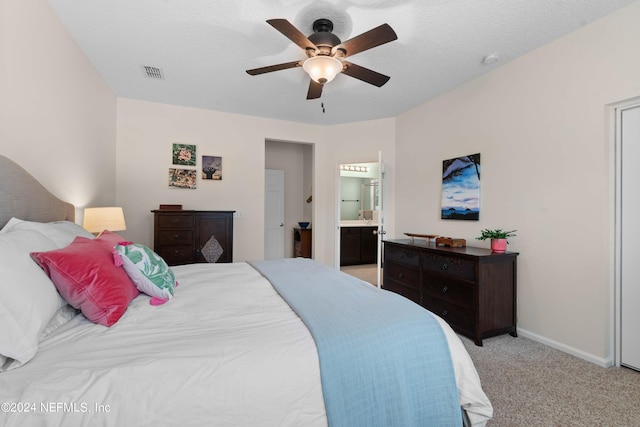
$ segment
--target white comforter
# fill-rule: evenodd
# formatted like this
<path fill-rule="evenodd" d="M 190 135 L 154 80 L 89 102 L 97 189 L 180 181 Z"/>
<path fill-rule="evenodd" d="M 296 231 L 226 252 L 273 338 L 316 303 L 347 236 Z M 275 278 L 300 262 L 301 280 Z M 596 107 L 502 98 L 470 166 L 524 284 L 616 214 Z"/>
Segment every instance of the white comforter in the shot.
<path fill-rule="evenodd" d="M 79 315 L 43 340 L 36 356 L 24 366 L 0 374 L 0 425 L 5 426 L 272 426 L 326 426 L 317 352 L 313 339 L 302 322 L 262 276 L 246 263 L 202 264 L 174 267 L 179 284 L 174 299 L 162 306 L 150 306 L 148 297 L 142 295 L 135 299 L 119 322 L 110 328 L 93 324 Z M 478 376 L 470 358 L 459 339 L 442 320 L 453 358 L 461 405 L 472 425 L 483 425 L 492 416 L 492 408 L 480 385 Z"/>

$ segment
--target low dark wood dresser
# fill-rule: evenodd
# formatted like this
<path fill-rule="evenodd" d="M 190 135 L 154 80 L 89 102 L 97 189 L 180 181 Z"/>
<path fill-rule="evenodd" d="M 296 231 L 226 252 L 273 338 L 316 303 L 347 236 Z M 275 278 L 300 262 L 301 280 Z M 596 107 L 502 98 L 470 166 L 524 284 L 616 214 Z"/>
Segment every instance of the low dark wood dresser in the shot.
<path fill-rule="evenodd" d="M 518 253 L 512 252 L 497 254 L 488 249 L 473 247 L 454 248 L 443 246 L 436 246 L 435 242 L 417 239 L 412 244 L 409 239 L 384 241 L 384 255 L 383 288 L 400 294 L 438 315 L 448 322 L 455 331 L 474 340 L 476 345 L 481 346 L 484 338 L 509 333 L 516 338 L 516 295 L 517 259 Z"/>
<path fill-rule="evenodd" d="M 160 255 L 169 265 L 174 265 L 206 262 L 201 250 L 213 235 L 224 251 L 217 262 L 221 263 L 233 262 L 233 211 L 206 211 L 161 209 L 152 211 L 154 215 L 154 251 Z"/>
<path fill-rule="evenodd" d="M 312 230 L 309 228 L 302 229 L 300 228 L 293 228 L 294 246 L 294 257 L 298 257 L 311 258 L 312 254 Z"/>

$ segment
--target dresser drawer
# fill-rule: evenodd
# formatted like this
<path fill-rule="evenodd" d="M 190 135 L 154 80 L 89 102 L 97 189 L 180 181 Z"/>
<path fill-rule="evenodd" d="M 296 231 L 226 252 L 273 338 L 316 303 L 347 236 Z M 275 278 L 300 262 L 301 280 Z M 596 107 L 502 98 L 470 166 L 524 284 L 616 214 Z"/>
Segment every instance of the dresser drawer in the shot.
<path fill-rule="evenodd" d="M 418 289 L 407 287 L 397 282 L 386 280 L 383 285 L 383 289 L 396 293 L 403 296 L 408 299 L 420 305 L 421 303 L 421 294 Z"/>
<path fill-rule="evenodd" d="M 425 270 L 445 274 L 450 277 L 455 277 L 473 281 L 475 280 L 475 264 L 473 261 L 461 258 L 439 255 L 431 253 L 422 253 L 422 265 Z"/>
<path fill-rule="evenodd" d="M 469 310 L 473 310 L 474 304 L 474 287 L 470 285 L 453 280 L 449 280 L 435 276 L 426 278 L 425 291 L 429 296 L 443 300 Z"/>
<path fill-rule="evenodd" d="M 178 265 L 194 263 L 194 252 L 192 246 L 167 246 L 165 247 L 157 248 L 156 251 L 167 263 L 169 265 Z"/>
<path fill-rule="evenodd" d="M 193 215 L 159 215 L 157 219 L 159 228 L 162 229 L 187 228 L 194 228 L 194 219 Z"/>
<path fill-rule="evenodd" d="M 159 230 L 157 233 L 157 239 L 156 246 L 166 246 L 187 245 L 191 245 L 194 237 L 193 230 L 187 229 L 183 230 L 178 229 L 174 230 Z"/>
<path fill-rule="evenodd" d="M 408 287 L 413 288 L 419 291 L 421 289 L 420 276 L 420 272 L 417 268 L 413 268 L 387 261 L 384 266 L 384 276 L 385 282 L 392 281 L 396 282 Z"/>
<path fill-rule="evenodd" d="M 391 244 L 385 244 L 384 258 L 385 266 L 386 267 L 387 260 L 398 264 L 402 264 L 408 266 L 412 266 L 416 268 L 420 268 L 420 253 L 416 251 L 409 248 L 407 249 L 401 246 L 395 246 Z"/>
<path fill-rule="evenodd" d="M 474 313 L 444 300 L 433 298 L 425 298 L 426 300 L 423 305 L 429 310 L 442 318 L 454 328 L 472 334 L 474 333 Z"/>

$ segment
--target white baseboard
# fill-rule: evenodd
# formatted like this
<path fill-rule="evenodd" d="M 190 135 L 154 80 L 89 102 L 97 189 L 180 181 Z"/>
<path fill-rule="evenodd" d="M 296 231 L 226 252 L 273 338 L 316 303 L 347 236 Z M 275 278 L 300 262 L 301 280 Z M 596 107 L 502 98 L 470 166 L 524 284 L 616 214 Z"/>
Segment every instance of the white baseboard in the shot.
<path fill-rule="evenodd" d="M 518 327 L 517 332 L 519 336 L 525 337 L 564 352 L 587 361 L 606 368 L 614 366 L 614 362 L 612 358 L 600 358 L 582 351 L 539 335 Z"/>

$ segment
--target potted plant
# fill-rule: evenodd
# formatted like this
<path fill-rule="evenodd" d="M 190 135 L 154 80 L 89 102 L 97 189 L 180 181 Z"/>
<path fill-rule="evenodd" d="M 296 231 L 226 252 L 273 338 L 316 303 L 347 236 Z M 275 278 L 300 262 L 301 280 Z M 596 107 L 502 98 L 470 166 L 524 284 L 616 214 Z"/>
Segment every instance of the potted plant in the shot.
<path fill-rule="evenodd" d="M 498 253 L 504 253 L 508 242 L 507 238 L 516 236 L 515 232 L 518 230 L 513 230 L 507 231 L 500 229 L 485 229 L 481 231 L 481 236 L 475 238 L 478 240 L 482 240 L 491 239 L 491 251 Z"/>

